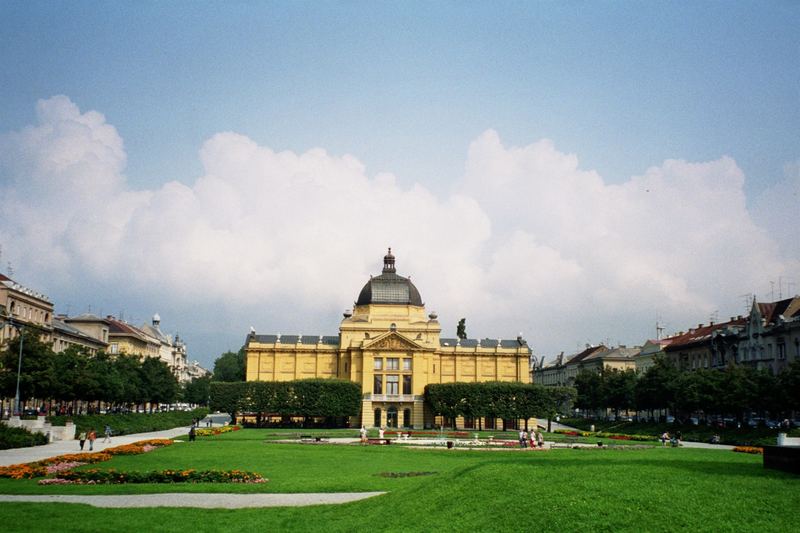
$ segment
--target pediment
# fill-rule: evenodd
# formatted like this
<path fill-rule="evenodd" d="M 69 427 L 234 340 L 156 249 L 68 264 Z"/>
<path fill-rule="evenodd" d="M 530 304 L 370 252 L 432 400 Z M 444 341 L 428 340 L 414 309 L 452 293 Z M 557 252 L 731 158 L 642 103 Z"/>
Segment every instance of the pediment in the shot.
<path fill-rule="evenodd" d="M 370 342 L 363 345 L 362 349 L 367 350 L 423 350 L 426 348 L 419 344 L 395 332 L 390 332 L 374 339 Z"/>

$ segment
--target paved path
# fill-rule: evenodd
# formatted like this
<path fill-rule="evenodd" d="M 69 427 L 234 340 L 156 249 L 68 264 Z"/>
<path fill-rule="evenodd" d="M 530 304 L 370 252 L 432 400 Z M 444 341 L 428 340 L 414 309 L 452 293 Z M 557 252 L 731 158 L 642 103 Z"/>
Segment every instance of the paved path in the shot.
<path fill-rule="evenodd" d="M 363 492 L 357 493 L 254 494 L 206 493 L 175 493 L 124 495 L 0 495 L 0 503 L 8 502 L 64 503 L 83 504 L 106 508 L 162 507 L 222 508 L 226 509 L 260 507 L 307 506 L 313 505 L 346 503 L 360 500 L 383 494 L 385 492 Z"/>
<path fill-rule="evenodd" d="M 58 441 L 44 445 L 31 447 L 0 450 L 0 466 L 32 462 L 64 454 L 73 453 L 88 453 L 88 441 L 83 452 L 81 451 L 77 440 Z M 94 444 L 94 451 L 101 451 L 108 448 L 143 440 L 161 438 L 173 438 L 180 435 L 188 435 L 189 427 L 187 426 L 168 430 L 119 436 L 113 436 L 110 443 L 104 443 L 101 435 Z"/>

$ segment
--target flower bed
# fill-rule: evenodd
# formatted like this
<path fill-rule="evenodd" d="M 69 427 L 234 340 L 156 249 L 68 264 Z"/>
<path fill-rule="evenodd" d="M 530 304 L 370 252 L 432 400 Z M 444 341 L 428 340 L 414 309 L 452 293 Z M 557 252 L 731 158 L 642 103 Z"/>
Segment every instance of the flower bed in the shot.
<path fill-rule="evenodd" d="M 231 425 L 215 428 L 197 428 L 195 431 L 195 435 L 199 437 L 215 436 L 221 434 L 239 430 L 242 428 L 237 425 Z"/>
<path fill-rule="evenodd" d="M 606 432 L 597 432 L 596 435 L 598 437 L 619 440 L 651 441 L 658 441 L 659 437 L 651 435 L 631 434 L 610 433 Z"/>
<path fill-rule="evenodd" d="M 45 468 L 34 463 L 28 464 L 18 464 L 0 467 L 0 477 L 4 478 L 19 479 L 30 479 L 36 477 L 42 477 L 47 475 Z"/>
<path fill-rule="evenodd" d="M 556 429 L 553 433 L 561 434 L 569 436 L 582 437 L 589 437 L 594 436 L 594 433 L 586 431 L 568 430 L 560 429 Z"/>
<path fill-rule="evenodd" d="M 165 439 L 151 439 L 107 449 L 102 452 L 94 452 L 79 454 L 66 454 L 30 463 L 0 467 L 0 478 L 23 479 L 29 479 L 67 471 L 88 464 L 92 464 L 109 460 L 115 455 L 129 455 L 145 453 L 154 449 L 172 444 L 173 440 Z"/>
<path fill-rule="evenodd" d="M 133 472 L 119 471 L 112 469 L 106 470 L 90 469 L 82 471 L 69 471 L 61 473 L 55 480 L 41 480 L 39 484 L 114 484 L 137 483 L 264 483 L 268 481 L 259 474 L 252 472 L 237 470 L 224 471 L 218 470 L 169 470 L 142 472 Z"/>
<path fill-rule="evenodd" d="M 737 446 L 733 448 L 734 452 L 742 453 L 755 454 L 763 454 L 763 448 L 759 447 L 747 446 Z"/>

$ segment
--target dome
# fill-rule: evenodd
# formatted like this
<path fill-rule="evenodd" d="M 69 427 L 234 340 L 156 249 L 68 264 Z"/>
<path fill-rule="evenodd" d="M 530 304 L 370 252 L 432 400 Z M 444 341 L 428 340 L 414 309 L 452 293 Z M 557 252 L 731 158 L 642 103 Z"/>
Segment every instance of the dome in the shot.
<path fill-rule="evenodd" d="M 382 304 L 395 304 L 424 306 L 418 290 L 409 279 L 395 274 L 395 259 L 390 247 L 388 253 L 384 258 L 384 267 L 381 275 L 371 278 L 365 285 L 359 295 L 356 305 Z"/>

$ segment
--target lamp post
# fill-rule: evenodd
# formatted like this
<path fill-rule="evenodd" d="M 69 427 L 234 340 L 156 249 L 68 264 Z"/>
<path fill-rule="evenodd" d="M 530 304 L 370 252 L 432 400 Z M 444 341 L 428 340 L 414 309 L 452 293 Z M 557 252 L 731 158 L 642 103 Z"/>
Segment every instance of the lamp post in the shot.
<path fill-rule="evenodd" d="M 16 388 L 14 408 L 14 414 L 20 415 L 20 383 L 23 348 L 24 339 L 23 332 L 24 325 L 14 321 L 13 317 L 8 314 L 4 322 L 0 322 L 0 327 L 4 327 L 6 324 L 17 329 L 20 339 L 18 363 L 18 368 L 16 384 Z"/>
<path fill-rule="evenodd" d="M 15 412 L 18 416 L 21 415 L 20 408 L 20 383 L 21 371 L 23 348 L 24 337 L 23 332 L 23 326 L 19 324 L 15 324 L 11 321 L 11 325 L 17 328 L 20 340 L 19 347 L 18 369 L 16 386 L 15 403 Z"/>

